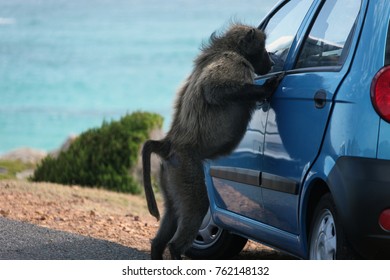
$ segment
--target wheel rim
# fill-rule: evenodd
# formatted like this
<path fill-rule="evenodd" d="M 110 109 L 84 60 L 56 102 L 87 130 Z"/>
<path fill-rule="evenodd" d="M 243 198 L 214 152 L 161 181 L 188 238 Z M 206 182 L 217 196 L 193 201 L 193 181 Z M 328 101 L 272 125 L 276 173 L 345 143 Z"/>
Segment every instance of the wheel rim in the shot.
<path fill-rule="evenodd" d="M 317 221 L 315 226 L 313 230 L 310 247 L 310 259 L 318 259 L 329 260 L 336 259 L 337 239 L 335 222 L 332 213 L 326 209 L 322 213 Z"/>
<path fill-rule="evenodd" d="M 193 247 L 197 249 L 205 249 L 210 247 L 215 244 L 218 240 L 222 232 L 222 229 L 217 226 L 214 222 L 211 216 L 210 209 L 209 209 L 206 215 L 203 220 L 202 224 L 198 232 L 198 234 L 193 243 L 192 246 Z"/>

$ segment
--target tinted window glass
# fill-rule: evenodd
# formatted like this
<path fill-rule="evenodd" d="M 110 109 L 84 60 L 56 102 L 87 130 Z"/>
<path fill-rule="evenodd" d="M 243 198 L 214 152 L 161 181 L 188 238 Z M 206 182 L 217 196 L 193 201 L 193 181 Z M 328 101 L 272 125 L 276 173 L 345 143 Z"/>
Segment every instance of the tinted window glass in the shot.
<path fill-rule="evenodd" d="M 305 15 L 313 2 L 312 0 L 294 0 L 289 2 L 276 12 L 268 22 L 265 29 L 265 33 L 267 34 L 266 49 L 270 53 L 273 60 L 274 60 L 275 64 L 271 72 L 282 71 L 286 57 L 293 41 Z"/>
<path fill-rule="evenodd" d="M 308 36 L 305 41 L 303 48 L 297 62 L 296 68 L 318 67 L 327 66 L 338 66 L 343 64 L 347 53 L 350 41 L 352 37 L 355 25 L 356 19 L 360 9 L 361 1 L 345 1 L 327 0 L 324 4 L 314 23 Z"/>

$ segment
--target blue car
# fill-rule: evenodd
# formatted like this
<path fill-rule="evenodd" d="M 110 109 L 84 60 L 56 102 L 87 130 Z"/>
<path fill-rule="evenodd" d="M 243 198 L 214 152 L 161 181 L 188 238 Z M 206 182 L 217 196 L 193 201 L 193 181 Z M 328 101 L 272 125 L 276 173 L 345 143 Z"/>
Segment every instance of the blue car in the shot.
<path fill-rule="evenodd" d="M 228 156 L 205 163 L 206 182 L 210 201 L 210 211 L 206 216 L 198 235 L 187 255 L 193 258 L 228 258 L 240 252 L 248 239 L 255 240 L 303 259 L 355 259 L 388 258 L 390 254 L 390 14 L 390 0 L 359 0 L 347 1 L 325 0 L 293 0 L 279 2 L 258 26 L 267 33 L 267 49 L 275 63 L 270 73 L 257 77 L 255 83 L 262 84 L 268 79 L 281 72 L 285 73 L 284 78 L 269 103 L 259 104 L 247 128 L 246 134 L 234 152 Z"/>

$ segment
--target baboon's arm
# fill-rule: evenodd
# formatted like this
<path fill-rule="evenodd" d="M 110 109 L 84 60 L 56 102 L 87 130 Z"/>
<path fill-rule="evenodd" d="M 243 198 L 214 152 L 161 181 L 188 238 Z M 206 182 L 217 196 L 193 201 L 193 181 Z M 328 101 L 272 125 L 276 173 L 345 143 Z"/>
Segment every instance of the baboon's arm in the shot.
<path fill-rule="evenodd" d="M 283 73 L 278 75 L 267 80 L 263 85 L 251 84 L 248 83 L 241 86 L 226 86 L 222 87 L 210 88 L 204 92 L 205 99 L 208 103 L 216 105 L 221 105 L 225 103 L 234 102 L 262 101 L 272 96 L 275 91 L 279 85 L 280 81 L 283 79 L 284 75 Z"/>

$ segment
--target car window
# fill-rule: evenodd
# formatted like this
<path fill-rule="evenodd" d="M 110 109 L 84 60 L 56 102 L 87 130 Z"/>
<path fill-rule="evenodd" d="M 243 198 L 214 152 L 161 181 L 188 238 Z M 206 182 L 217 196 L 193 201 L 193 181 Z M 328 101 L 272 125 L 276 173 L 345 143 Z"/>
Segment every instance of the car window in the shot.
<path fill-rule="evenodd" d="M 298 58 L 297 63 L 295 68 L 319 67 L 328 66 L 338 66 L 342 65 L 348 52 L 349 44 L 353 34 L 357 16 L 361 6 L 361 1 L 345 1 L 328 0 L 324 4 L 313 25 L 306 39 L 301 52 Z"/>
<path fill-rule="evenodd" d="M 311 0 L 292 0 L 279 9 L 269 20 L 264 30 L 267 36 L 266 44 L 266 48 L 275 64 L 270 72 L 282 71 L 286 57 L 298 30 L 313 1 Z"/>

